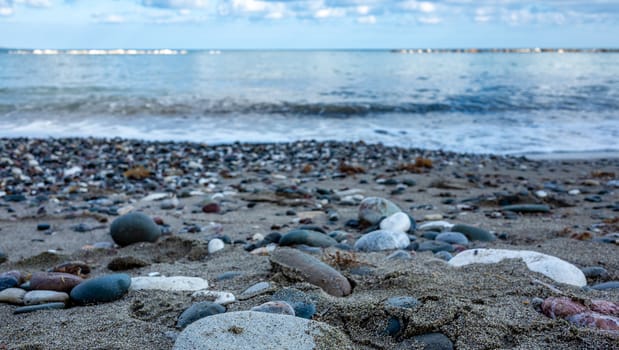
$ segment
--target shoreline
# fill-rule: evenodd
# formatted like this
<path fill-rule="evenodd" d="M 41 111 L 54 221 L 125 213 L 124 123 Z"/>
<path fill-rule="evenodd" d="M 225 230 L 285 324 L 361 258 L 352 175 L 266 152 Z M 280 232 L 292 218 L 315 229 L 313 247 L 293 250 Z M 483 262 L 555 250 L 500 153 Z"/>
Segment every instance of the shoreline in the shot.
<path fill-rule="evenodd" d="M 0 138 L 0 250 L 6 254 L 0 273 L 18 269 L 24 276 L 49 269 L 66 261 L 82 261 L 90 267 L 89 279 L 120 272 L 134 278 L 156 273 L 165 276 L 187 276 L 207 279 L 211 291 L 232 293 L 237 301 L 226 305 L 227 313 L 249 310 L 291 290 L 316 309 L 312 319 L 337 329 L 357 349 L 399 349 L 419 347 L 424 336 L 435 333 L 458 349 L 499 348 L 612 348 L 619 338 L 619 333 L 577 325 L 561 318 L 554 319 L 536 310 L 537 300 L 565 296 L 584 301 L 599 300 L 619 303 L 618 289 L 594 290 L 601 283 L 619 281 L 619 245 L 608 236 L 619 231 L 619 159 L 533 160 L 527 157 L 470 154 L 402 148 L 358 142 L 329 142 L 301 141 L 292 143 L 203 145 L 199 143 L 77 138 L 49 139 Z M 205 298 L 193 297 L 190 291 L 130 290 L 118 300 L 83 307 L 69 303 L 66 308 L 13 315 L 18 306 L 0 302 L 0 348 L 64 349 L 68 348 L 171 349 L 182 330 L 175 328 L 181 312 Z M 454 257 L 463 249 L 487 248 L 534 251 L 562 259 L 580 269 L 595 268 L 602 273 L 587 276 L 585 288 L 564 284 L 528 269 L 521 260 L 512 259 L 493 264 L 477 264 L 456 268 L 446 263 L 445 256 L 421 248 L 441 245 L 433 232 L 420 229 L 421 225 L 437 220 L 480 228 L 495 238 L 489 241 L 475 240 L 442 246 Z M 339 239 L 338 245 L 325 248 L 296 245 L 297 249 L 329 265 L 351 282 L 351 294 L 343 297 L 331 295 L 319 286 L 279 270 L 263 239 L 274 231 L 284 234 L 303 226 L 333 234 Z M 415 219 L 418 230 L 407 234 L 411 244 L 404 249 L 369 252 L 351 250 L 367 228 L 352 223 L 359 218 L 360 201 L 369 197 L 386 198 Z M 141 242 L 119 248 L 110 237 L 110 224 L 125 212 L 141 212 L 157 220 L 163 235 L 155 242 Z M 505 210 L 505 205 L 535 204 L 549 210 L 531 213 Z M 413 298 L 418 303 L 409 308 L 385 305 L 391 297 Z M 209 252 L 208 246 L 216 237 L 225 242 L 223 250 Z M 269 287 L 253 294 L 246 289 L 266 281 Z"/>

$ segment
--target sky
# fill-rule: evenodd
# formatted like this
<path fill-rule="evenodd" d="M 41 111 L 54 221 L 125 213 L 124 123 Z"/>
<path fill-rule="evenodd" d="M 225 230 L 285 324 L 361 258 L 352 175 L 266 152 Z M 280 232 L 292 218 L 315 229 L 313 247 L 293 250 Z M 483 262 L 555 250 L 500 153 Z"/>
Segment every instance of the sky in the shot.
<path fill-rule="evenodd" d="M 585 48 L 602 47 L 619 48 L 619 0 L 548 0 L 544 1 L 514 0 L 442 0 L 426 1 L 404 0 L 113 0 L 0 0 L 0 47 L 65 49 L 80 48 L 258 49 L 433 48 L 548 47 L 566 47 Z"/>

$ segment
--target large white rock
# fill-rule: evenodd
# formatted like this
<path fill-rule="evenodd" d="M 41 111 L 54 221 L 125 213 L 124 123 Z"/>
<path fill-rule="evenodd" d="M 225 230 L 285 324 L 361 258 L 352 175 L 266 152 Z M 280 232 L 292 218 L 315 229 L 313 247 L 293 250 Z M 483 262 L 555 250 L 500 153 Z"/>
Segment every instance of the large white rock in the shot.
<path fill-rule="evenodd" d="M 290 349 L 299 350 L 322 349 L 352 349 L 351 343 L 342 332 L 324 323 L 293 316 L 269 313 L 245 311 L 216 314 L 200 319 L 192 323 L 183 330 L 176 339 L 173 350 L 201 350 L 214 349 L 240 350 L 251 349 L 257 350 L 266 349 Z"/>
<path fill-rule="evenodd" d="M 405 249 L 410 243 L 408 235 L 402 232 L 397 232 L 381 230 L 373 231 L 362 236 L 354 245 L 355 250 L 362 251 L 379 251 L 384 250 Z"/>
<path fill-rule="evenodd" d="M 411 222 L 409 216 L 405 213 L 401 212 L 397 212 L 387 217 L 380 222 L 380 229 L 383 230 L 398 232 L 407 232 L 411 226 Z"/>
<path fill-rule="evenodd" d="M 208 289 L 208 282 L 204 279 L 196 277 L 178 276 L 172 276 L 170 277 L 133 277 L 131 282 L 130 289 L 133 290 L 152 290 L 175 291 L 194 291 Z"/>
<path fill-rule="evenodd" d="M 581 287 L 587 284 L 586 278 L 580 269 L 573 265 L 563 260 L 556 257 L 537 252 L 524 250 L 520 251 L 501 249 L 470 249 L 462 252 L 451 259 L 448 263 L 453 266 L 462 266 L 479 263 L 486 264 L 497 263 L 505 259 L 522 259 L 529 270 L 540 273 L 552 279 L 557 282 Z"/>

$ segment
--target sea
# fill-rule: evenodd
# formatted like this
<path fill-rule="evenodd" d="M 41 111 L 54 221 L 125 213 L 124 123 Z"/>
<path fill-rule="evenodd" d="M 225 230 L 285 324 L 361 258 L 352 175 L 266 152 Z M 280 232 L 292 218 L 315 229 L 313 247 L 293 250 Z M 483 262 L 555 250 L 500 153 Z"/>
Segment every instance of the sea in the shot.
<path fill-rule="evenodd" d="M 0 137 L 91 137 L 175 141 L 193 141 L 207 144 L 281 142 L 308 140 L 360 141 L 407 147 L 473 153 L 487 153 L 507 155 L 619 154 L 619 52 L 486 52 L 480 53 L 374 50 L 225 51 L 211 50 L 20 50 L 2 49 L 0 53 Z"/>

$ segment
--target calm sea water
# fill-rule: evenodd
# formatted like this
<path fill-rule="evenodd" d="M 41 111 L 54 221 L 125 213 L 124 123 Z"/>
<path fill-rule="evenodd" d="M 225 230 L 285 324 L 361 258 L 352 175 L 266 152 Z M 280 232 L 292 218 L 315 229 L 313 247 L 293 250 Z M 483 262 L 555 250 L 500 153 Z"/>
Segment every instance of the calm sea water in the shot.
<path fill-rule="evenodd" d="M 60 137 L 71 136 L 123 137 L 156 140 L 189 140 L 209 143 L 248 142 L 273 142 L 306 139 L 329 140 L 359 140 L 411 147 L 503 154 L 619 151 L 619 54 L 576 53 L 572 54 L 400 54 L 382 51 L 225 51 L 215 55 L 206 51 L 175 55 L 16 55 L 0 50 L 0 136 Z"/>

